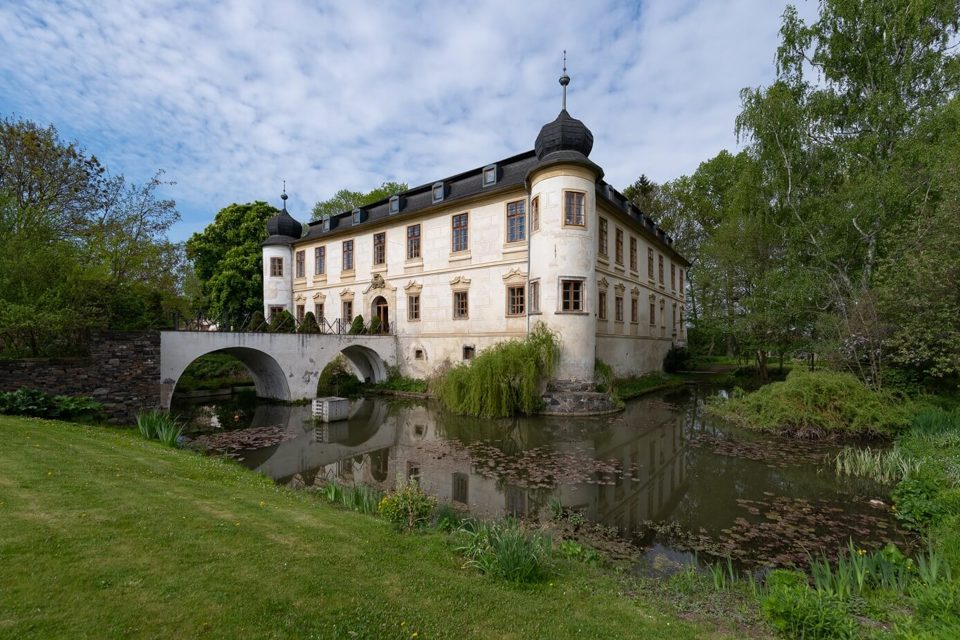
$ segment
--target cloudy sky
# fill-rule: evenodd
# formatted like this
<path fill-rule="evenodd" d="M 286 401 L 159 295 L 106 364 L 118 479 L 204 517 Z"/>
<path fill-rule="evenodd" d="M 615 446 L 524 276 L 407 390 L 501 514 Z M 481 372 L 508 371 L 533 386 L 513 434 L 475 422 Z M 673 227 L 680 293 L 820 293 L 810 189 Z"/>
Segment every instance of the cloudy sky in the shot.
<path fill-rule="evenodd" d="M 592 159 L 605 168 L 607 181 L 622 189 L 643 173 L 660 182 L 693 172 L 701 161 L 736 144 L 733 129 L 741 88 L 769 84 L 784 0 L 701 0 L 585 1 L 495 0 L 491 2 L 325 2 L 309 0 L 231 0 L 215 3 L 174 0 L 18 0 L 0 3 L 0 114 L 56 125 L 66 139 L 76 140 L 114 171 L 141 182 L 161 168 L 176 184 L 164 193 L 176 200 L 184 219 L 171 234 L 178 241 L 205 227 L 223 205 L 260 199 L 279 205 L 280 181 L 286 178 L 291 213 L 306 221 L 313 203 L 342 189 L 367 190 L 389 179 L 419 185 L 530 149 L 540 127 L 559 112 L 562 50 L 568 51 L 569 111 L 588 125 L 596 136 Z M 798 0 L 801 15 L 815 16 L 816 2 Z"/>

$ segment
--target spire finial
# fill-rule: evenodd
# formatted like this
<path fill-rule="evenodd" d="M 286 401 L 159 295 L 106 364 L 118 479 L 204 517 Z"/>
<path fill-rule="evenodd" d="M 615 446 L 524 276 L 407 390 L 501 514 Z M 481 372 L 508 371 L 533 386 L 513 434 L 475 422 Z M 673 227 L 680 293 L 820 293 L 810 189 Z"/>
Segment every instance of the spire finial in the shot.
<path fill-rule="evenodd" d="M 281 197 L 281 198 L 283 202 L 283 211 L 286 211 L 286 202 L 288 198 L 288 195 L 286 194 L 285 185 L 285 180 L 283 180 L 283 191 Z"/>
<path fill-rule="evenodd" d="M 558 81 L 563 88 L 563 99 L 562 106 L 563 110 L 566 110 L 566 105 L 567 87 L 570 82 L 570 78 L 567 74 L 566 63 L 566 50 L 563 51 L 563 74 Z"/>

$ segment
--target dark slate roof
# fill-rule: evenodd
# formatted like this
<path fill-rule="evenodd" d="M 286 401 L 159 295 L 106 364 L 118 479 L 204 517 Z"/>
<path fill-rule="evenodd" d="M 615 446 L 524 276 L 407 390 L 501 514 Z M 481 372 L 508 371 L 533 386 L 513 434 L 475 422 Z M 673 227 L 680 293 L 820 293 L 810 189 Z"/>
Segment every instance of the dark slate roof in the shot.
<path fill-rule="evenodd" d="M 648 236 L 655 239 L 668 248 L 669 253 L 687 266 L 691 266 L 689 261 L 673 248 L 673 238 L 666 233 L 649 217 L 611 185 L 602 180 L 598 180 L 596 186 L 596 193 L 598 202 L 602 200 L 620 211 L 643 229 Z"/>
<path fill-rule="evenodd" d="M 399 194 L 400 198 L 400 212 L 389 215 L 389 198 L 360 207 L 363 213 L 359 226 L 387 218 L 402 218 L 409 214 L 422 212 L 431 208 L 443 206 L 481 194 L 492 194 L 525 186 L 526 177 L 530 170 L 537 165 L 537 157 L 533 151 L 528 151 L 495 163 L 497 168 L 497 183 L 483 187 L 482 180 L 483 166 L 443 179 L 444 191 L 444 198 L 442 202 L 434 203 L 432 197 L 434 183 L 424 184 Z M 348 232 L 353 226 L 352 210 L 335 215 L 331 218 L 329 231 L 324 232 L 322 222 L 318 221 L 309 223 L 304 241 L 334 234 Z"/>
<path fill-rule="evenodd" d="M 270 218 L 267 223 L 267 232 L 272 237 L 285 237 L 295 239 L 299 239 L 302 234 L 302 225 L 297 221 L 291 217 L 285 208 L 277 215 Z"/>
<path fill-rule="evenodd" d="M 566 109 L 562 109 L 555 120 L 544 125 L 536 138 L 535 149 L 538 158 L 542 159 L 549 154 L 560 151 L 572 151 L 581 153 L 584 157 L 588 157 L 592 149 L 593 143 L 593 135 L 583 122 L 570 116 Z"/>

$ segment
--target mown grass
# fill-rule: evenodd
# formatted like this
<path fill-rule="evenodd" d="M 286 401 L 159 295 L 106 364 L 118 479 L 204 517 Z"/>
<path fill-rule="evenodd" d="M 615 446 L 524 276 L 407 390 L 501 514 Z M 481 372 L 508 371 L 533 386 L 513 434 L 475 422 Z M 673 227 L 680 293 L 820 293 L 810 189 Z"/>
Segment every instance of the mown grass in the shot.
<path fill-rule="evenodd" d="M 144 441 L 136 432 L 20 418 L 0 418 L 0 637 L 20 638 L 189 637 L 224 638 L 590 638 L 650 637 L 691 638 L 724 636 L 716 628 L 681 620 L 666 612 L 661 601 L 621 595 L 621 584 L 613 577 L 580 563 L 568 562 L 551 582 L 520 588 L 484 576 L 464 565 L 445 534 L 399 534 L 385 521 L 329 506 L 316 496 L 283 488 L 230 462 Z"/>

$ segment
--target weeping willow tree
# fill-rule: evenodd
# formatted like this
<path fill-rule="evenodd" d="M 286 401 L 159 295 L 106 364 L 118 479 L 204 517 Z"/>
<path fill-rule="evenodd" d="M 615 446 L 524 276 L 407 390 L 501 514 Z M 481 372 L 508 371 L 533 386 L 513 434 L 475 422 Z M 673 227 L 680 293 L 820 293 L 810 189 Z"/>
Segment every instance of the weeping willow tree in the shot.
<path fill-rule="evenodd" d="M 502 342 L 484 351 L 469 363 L 456 366 L 443 375 L 436 384 L 436 395 L 445 408 L 455 413 L 483 417 L 504 417 L 519 414 L 531 414 L 541 407 L 541 388 L 544 380 L 554 373 L 559 355 L 559 338 L 542 323 L 538 323 L 525 339 Z"/>

